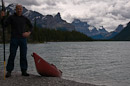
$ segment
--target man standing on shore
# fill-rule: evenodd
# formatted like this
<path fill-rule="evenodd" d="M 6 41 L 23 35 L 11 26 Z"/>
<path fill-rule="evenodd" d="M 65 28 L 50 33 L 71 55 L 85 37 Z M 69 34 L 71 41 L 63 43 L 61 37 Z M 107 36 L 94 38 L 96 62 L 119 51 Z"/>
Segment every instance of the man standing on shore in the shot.
<path fill-rule="evenodd" d="M 6 77 L 10 77 L 11 75 L 12 70 L 13 72 L 14 66 L 14 61 L 18 47 L 20 47 L 20 63 L 21 71 L 23 76 L 29 76 L 28 72 L 27 74 L 27 69 L 28 67 L 26 55 L 27 55 L 27 36 L 28 38 L 30 34 L 31 34 L 33 26 L 32 25 L 29 19 L 28 19 L 24 16 L 22 15 L 23 9 L 22 5 L 17 4 L 16 7 L 16 13 L 15 13 L 7 18 L 8 19 L 5 19 L 3 24 L 5 27 L 9 25 L 11 25 L 11 34 L 10 49 L 10 54 L 8 60 L 7 67 L 6 65 L 7 74 L 6 72 Z M 4 19 L 2 18 L 6 15 L 5 14 L 2 10 L 1 15 L 1 19 Z M 26 28 L 26 24 L 29 28 L 29 29 L 27 32 Z"/>

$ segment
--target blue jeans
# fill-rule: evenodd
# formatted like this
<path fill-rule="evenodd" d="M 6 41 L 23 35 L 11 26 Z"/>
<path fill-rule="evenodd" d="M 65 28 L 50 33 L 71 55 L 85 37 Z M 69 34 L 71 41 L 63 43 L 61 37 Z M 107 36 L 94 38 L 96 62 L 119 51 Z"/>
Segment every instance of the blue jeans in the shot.
<path fill-rule="evenodd" d="M 16 53 L 19 46 L 20 48 L 20 63 L 21 71 L 26 71 L 28 66 L 27 63 L 27 57 L 26 59 L 27 51 L 27 39 L 25 38 L 11 38 L 10 45 L 10 54 L 8 60 L 7 67 L 6 65 L 6 70 L 10 72 L 14 69 L 14 60 L 16 56 Z"/>

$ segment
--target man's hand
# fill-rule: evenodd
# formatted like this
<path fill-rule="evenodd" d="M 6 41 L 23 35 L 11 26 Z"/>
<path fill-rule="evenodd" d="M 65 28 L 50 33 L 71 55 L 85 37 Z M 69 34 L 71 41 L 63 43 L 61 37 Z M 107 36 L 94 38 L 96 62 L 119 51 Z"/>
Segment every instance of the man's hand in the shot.
<path fill-rule="evenodd" d="M 25 32 L 21 35 L 24 35 L 22 36 L 26 38 L 30 36 L 31 32 Z"/>
<path fill-rule="evenodd" d="M 0 16 L 2 19 L 5 15 L 5 12 L 3 11 L 1 11 Z"/>

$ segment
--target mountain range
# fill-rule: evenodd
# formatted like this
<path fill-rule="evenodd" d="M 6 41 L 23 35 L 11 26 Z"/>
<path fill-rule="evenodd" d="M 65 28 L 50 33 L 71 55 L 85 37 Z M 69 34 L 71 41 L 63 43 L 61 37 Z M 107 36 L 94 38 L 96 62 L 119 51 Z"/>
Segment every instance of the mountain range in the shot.
<path fill-rule="evenodd" d="M 30 19 L 33 24 L 35 20 L 37 24 L 37 26 L 38 26 L 42 28 L 56 29 L 60 29 L 61 27 L 61 29 L 71 31 L 75 29 L 74 26 L 69 23 L 68 24 L 65 20 L 61 19 L 61 17 L 60 13 L 58 13 L 54 16 L 50 15 L 43 15 L 38 12 L 26 9 L 27 8 L 23 7 L 23 15 L 24 15 Z M 9 14 L 13 14 L 15 12 L 15 8 L 16 4 L 11 4 L 6 7 L 6 9 L 11 13 Z"/>
<path fill-rule="evenodd" d="M 119 25 L 114 31 L 110 32 L 108 32 L 102 25 L 101 27 L 97 29 L 96 27 L 90 25 L 86 22 L 83 22 L 78 19 L 74 19 L 74 20 L 71 24 L 75 26 L 75 30 L 84 34 L 94 39 L 110 39 L 116 35 L 123 30 L 123 25 Z"/>
<path fill-rule="evenodd" d="M 71 31 L 75 30 L 84 34 L 94 39 L 110 39 L 112 38 L 122 31 L 124 27 L 122 26 L 124 25 L 119 25 L 114 31 L 110 32 L 108 32 L 102 25 L 101 27 L 97 29 L 97 28 L 91 25 L 86 22 L 84 22 L 78 19 L 75 19 L 71 22 L 73 23 L 68 23 L 67 21 L 62 19 L 60 14 L 59 11 L 56 15 L 52 16 L 54 15 L 44 15 L 38 12 L 26 9 L 27 8 L 23 7 L 23 15 L 24 15 L 30 19 L 33 24 L 34 24 L 35 20 L 37 25 L 37 26 L 41 28 L 47 28 L 52 29 L 61 30 L 65 31 L 63 30 Z M 13 14 L 15 12 L 15 8 L 16 4 L 10 4 L 5 8 L 11 13 L 9 14 Z"/>
<path fill-rule="evenodd" d="M 129 36 L 130 32 L 130 21 L 125 28 L 118 34 L 112 38 L 112 40 L 123 41 L 130 41 L 130 34 Z"/>
<path fill-rule="evenodd" d="M 77 31 L 87 35 L 95 39 L 98 39 L 98 38 L 96 38 L 98 35 L 105 35 L 105 34 L 108 34 L 109 32 L 105 30 L 105 28 L 103 26 L 101 28 L 98 29 L 96 27 L 90 25 L 87 22 L 82 22 L 82 21 L 80 21 L 79 19 L 74 19 L 74 21 L 72 22 L 72 25 L 74 25 L 75 26 L 75 29 Z M 95 37 L 95 36 L 97 36 Z M 101 38 L 101 37 L 100 37 Z"/>

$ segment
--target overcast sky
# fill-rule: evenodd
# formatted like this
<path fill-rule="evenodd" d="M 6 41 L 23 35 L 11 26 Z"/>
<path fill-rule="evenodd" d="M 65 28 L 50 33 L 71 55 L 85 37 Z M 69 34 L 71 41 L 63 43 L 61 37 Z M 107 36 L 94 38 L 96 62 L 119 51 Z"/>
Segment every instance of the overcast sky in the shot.
<path fill-rule="evenodd" d="M 63 19 L 70 23 L 72 22 L 74 18 L 77 18 L 83 21 L 85 21 L 89 23 L 89 24 L 97 27 L 104 26 L 108 31 L 112 31 L 113 30 L 120 24 L 127 24 L 130 20 L 130 0 L 4 0 L 6 3 L 6 5 L 10 3 L 17 3 L 21 4 L 30 10 L 37 11 L 43 14 L 44 15 L 51 14 L 53 15 L 57 13 L 58 12 L 62 13 L 61 14 L 62 19 Z"/>

